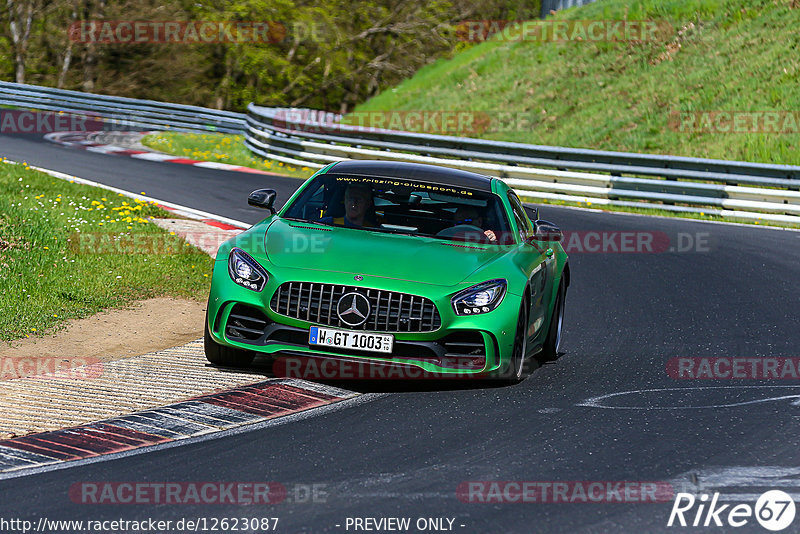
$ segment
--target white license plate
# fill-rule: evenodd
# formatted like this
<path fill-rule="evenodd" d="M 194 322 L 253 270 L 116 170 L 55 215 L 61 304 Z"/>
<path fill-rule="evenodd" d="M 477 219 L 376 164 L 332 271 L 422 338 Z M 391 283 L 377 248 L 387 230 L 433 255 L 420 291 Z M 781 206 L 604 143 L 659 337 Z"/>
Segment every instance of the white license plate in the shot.
<path fill-rule="evenodd" d="M 309 335 L 309 344 L 312 345 L 385 353 L 391 353 L 393 344 L 393 336 L 386 334 L 378 334 L 326 328 L 322 327 L 311 327 Z"/>

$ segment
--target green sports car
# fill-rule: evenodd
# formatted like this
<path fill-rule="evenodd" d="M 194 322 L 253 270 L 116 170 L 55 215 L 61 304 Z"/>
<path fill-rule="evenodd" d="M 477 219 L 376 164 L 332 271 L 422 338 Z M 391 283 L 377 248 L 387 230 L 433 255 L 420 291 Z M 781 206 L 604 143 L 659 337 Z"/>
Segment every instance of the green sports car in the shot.
<path fill-rule="evenodd" d="M 560 343 L 566 292 L 571 277 L 558 226 L 543 220 L 530 221 L 517 195 L 502 180 L 464 171 L 428 165 L 378 161 L 343 161 L 326 166 L 304 183 L 277 213 L 273 207 L 276 191 L 262 188 L 250 194 L 249 204 L 270 210 L 271 215 L 222 245 L 217 253 L 208 305 L 204 352 L 211 363 L 227 366 L 248 366 L 257 354 L 324 362 L 356 362 L 361 367 L 389 366 L 407 371 L 395 376 L 480 377 L 521 380 L 528 358 L 555 359 Z"/>

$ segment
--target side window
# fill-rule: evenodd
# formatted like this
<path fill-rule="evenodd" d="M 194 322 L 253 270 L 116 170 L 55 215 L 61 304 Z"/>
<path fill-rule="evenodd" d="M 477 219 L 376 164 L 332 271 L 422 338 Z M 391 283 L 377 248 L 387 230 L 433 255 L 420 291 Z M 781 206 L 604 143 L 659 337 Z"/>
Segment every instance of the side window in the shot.
<path fill-rule="evenodd" d="M 521 202 L 517 196 L 513 191 L 508 191 L 508 197 L 515 220 L 516 224 L 520 231 L 520 235 L 521 239 L 525 239 L 533 234 L 533 227 L 523 207 Z"/>

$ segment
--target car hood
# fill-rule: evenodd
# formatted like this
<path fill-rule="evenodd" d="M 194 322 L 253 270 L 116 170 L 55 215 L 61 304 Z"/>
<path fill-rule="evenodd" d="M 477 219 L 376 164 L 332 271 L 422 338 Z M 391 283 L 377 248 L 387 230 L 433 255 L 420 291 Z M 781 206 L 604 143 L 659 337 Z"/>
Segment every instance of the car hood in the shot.
<path fill-rule="evenodd" d="M 475 245 L 422 237 L 374 232 L 356 229 L 326 227 L 278 219 L 267 228 L 265 246 L 269 262 L 280 268 L 341 272 L 412 281 L 443 286 L 451 286 L 461 283 L 471 274 L 502 256 L 506 247 Z"/>

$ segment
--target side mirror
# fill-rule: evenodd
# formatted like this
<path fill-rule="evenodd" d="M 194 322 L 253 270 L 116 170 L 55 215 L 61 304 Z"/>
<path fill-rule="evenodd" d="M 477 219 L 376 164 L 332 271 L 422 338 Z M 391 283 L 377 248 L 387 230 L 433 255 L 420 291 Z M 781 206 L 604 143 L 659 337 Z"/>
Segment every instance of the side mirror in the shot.
<path fill-rule="evenodd" d="M 534 234 L 531 239 L 538 241 L 561 241 L 563 236 L 562 232 L 558 226 L 551 222 L 543 220 L 536 220 L 534 224 Z"/>
<path fill-rule="evenodd" d="M 248 204 L 252 206 L 264 209 L 269 209 L 273 215 L 276 211 L 273 206 L 275 200 L 277 195 L 276 191 L 272 189 L 259 189 L 259 190 L 252 191 L 248 197 Z"/>

